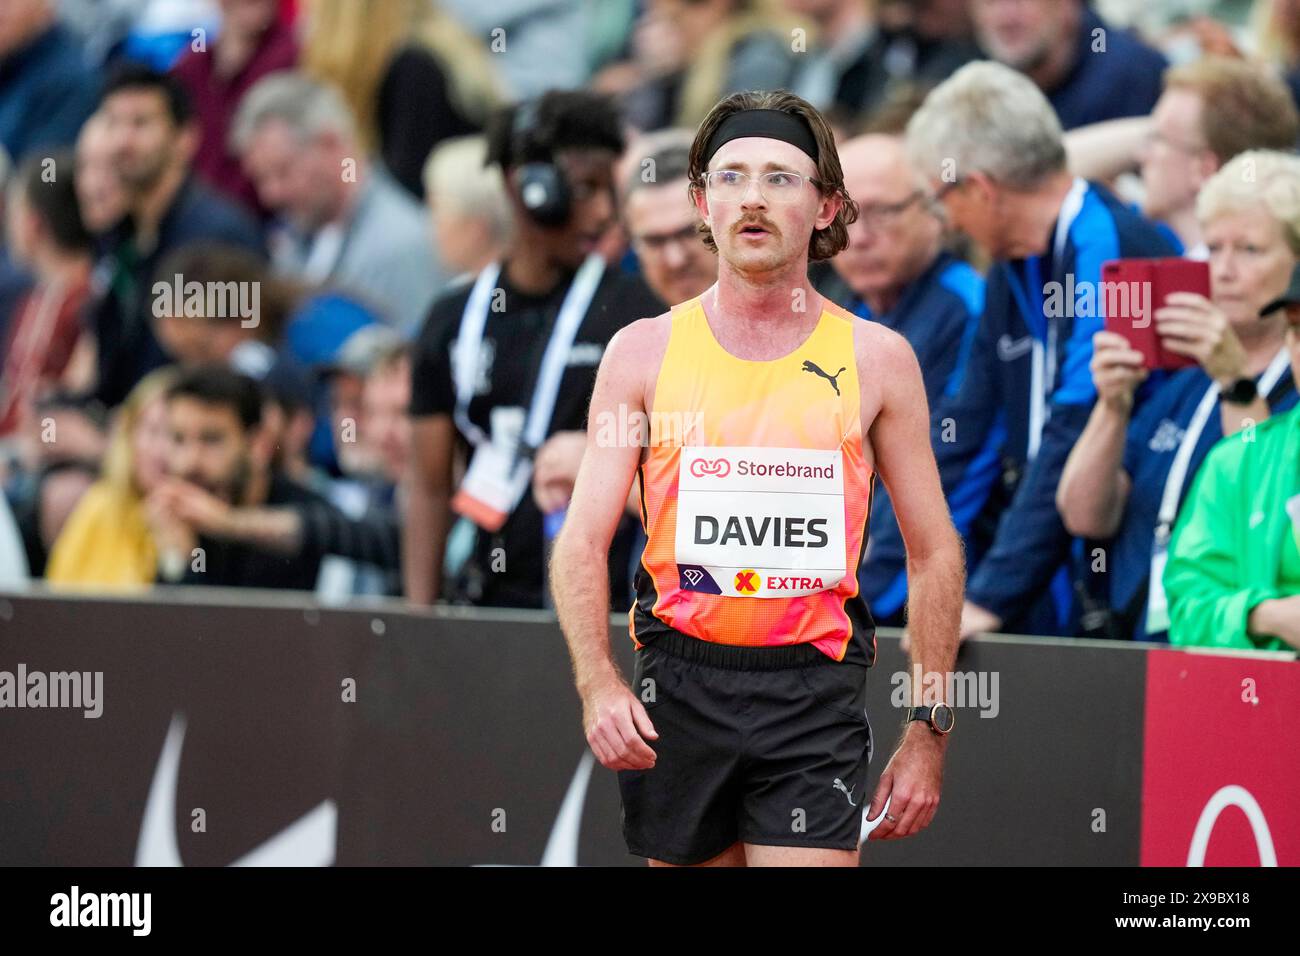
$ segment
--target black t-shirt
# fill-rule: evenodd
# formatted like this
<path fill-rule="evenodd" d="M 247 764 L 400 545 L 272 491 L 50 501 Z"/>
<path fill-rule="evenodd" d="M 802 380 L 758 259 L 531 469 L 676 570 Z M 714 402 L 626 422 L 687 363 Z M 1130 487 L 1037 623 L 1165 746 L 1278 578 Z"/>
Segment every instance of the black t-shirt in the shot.
<path fill-rule="evenodd" d="M 533 295 L 512 289 L 503 267 L 499 283 L 502 309 L 488 312 L 480 351 L 479 378 L 468 408 L 469 420 L 491 436 L 491 410 L 513 406 L 527 412 L 542 355 L 573 276 L 568 274 L 547 295 Z M 528 491 L 498 533 L 479 532 L 474 550 L 454 587 L 454 598 L 483 606 L 543 607 L 545 551 L 541 515 Z M 661 314 L 666 308 L 640 279 L 607 268 L 572 344 L 547 434 L 584 429 L 598 365 L 608 342 L 619 329 L 637 319 Z M 418 339 L 413 369 L 411 414 L 417 417 L 454 414 L 456 399 L 451 367 L 451 351 L 473 283 L 454 289 L 435 302 Z M 625 520 L 610 555 L 612 608 L 624 609 L 629 605 L 627 575 L 631 522 Z M 459 440 L 467 446 L 469 440 L 458 432 Z"/>
<path fill-rule="evenodd" d="M 192 561 L 187 560 L 186 572 L 178 584 L 308 590 L 315 590 L 323 553 L 314 543 L 305 542 L 299 553 L 291 555 L 259 549 L 249 545 L 199 536 L 198 545 L 204 552 L 204 570 L 195 572 Z M 326 508 L 332 507 L 318 494 L 282 475 L 277 474 L 272 477 L 264 507 Z M 170 583 L 160 577 L 161 583 Z"/>

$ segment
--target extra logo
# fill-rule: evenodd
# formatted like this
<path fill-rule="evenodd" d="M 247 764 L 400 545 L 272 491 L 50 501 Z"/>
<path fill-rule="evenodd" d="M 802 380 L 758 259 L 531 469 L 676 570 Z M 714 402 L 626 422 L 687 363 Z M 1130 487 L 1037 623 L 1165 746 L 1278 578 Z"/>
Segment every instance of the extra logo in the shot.
<path fill-rule="evenodd" d="M 708 476 L 720 478 L 726 477 L 731 471 L 731 462 L 725 458 L 710 459 L 698 458 L 691 461 L 690 472 L 694 477 L 699 478 Z"/>
<path fill-rule="evenodd" d="M 759 578 L 757 572 L 751 569 L 739 570 L 735 577 L 734 584 L 735 590 L 741 594 L 752 594 L 757 593 L 759 586 Z"/>
<path fill-rule="evenodd" d="M 802 370 L 806 372 L 810 372 L 828 381 L 834 390 L 836 395 L 841 395 L 837 382 L 839 375 L 843 373 L 847 368 L 842 367 L 833 375 L 829 374 L 823 370 L 817 365 L 809 360 L 805 360 L 802 365 Z"/>

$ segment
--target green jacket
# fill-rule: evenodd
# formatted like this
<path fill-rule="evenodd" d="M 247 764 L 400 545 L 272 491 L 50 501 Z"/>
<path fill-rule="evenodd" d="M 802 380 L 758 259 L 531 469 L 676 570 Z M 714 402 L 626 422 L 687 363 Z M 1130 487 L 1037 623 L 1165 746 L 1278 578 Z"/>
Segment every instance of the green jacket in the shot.
<path fill-rule="evenodd" d="M 1223 438 L 1209 453 L 1196 476 L 1178 517 L 1163 578 L 1170 609 L 1170 638 L 1171 644 L 1275 650 L 1294 650 L 1279 638 L 1248 635 L 1248 613 L 1263 600 L 1288 596 L 1277 584 L 1284 536 L 1293 533 L 1291 520 L 1284 509 L 1288 499 L 1300 492 L 1300 405 L 1291 411 L 1268 419 L 1256 426 L 1252 442 L 1239 433 Z"/>

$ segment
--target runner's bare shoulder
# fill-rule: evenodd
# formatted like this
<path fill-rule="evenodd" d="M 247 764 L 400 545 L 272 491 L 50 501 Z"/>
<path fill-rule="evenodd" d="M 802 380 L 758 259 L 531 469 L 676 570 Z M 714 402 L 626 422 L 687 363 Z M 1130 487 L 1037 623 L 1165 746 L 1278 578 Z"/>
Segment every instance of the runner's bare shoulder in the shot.
<path fill-rule="evenodd" d="M 854 345 L 860 381 L 864 390 L 875 385 L 910 385 L 913 378 L 920 380 L 919 362 L 909 342 L 900 334 L 876 321 L 859 321 L 854 328 Z M 883 391 L 878 397 L 884 399 Z"/>
<path fill-rule="evenodd" d="M 651 390 L 666 351 L 671 327 L 671 311 L 658 316 L 639 319 L 621 328 L 609 342 L 602 363 L 608 374 L 625 383 L 639 382 L 644 386 L 642 394 L 647 402 L 651 400 Z"/>

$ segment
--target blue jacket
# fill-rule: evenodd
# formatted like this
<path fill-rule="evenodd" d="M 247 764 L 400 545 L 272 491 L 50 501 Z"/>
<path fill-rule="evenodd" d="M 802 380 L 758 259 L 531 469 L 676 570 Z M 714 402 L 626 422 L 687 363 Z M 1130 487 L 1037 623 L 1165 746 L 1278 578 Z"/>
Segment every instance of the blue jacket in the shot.
<path fill-rule="evenodd" d="M 984 305 L 984 279 L 971 265 L 944 251 L 904 290 L 896 306 L 888 312 L 877 316 L 858 297 L 844 301 L 845 307 L 859 315 L 884 324 L 905 337 L 918 357 L 930 410 L 935 411 L 946 392 L 956 390 Z M 868 527 L 867 551 L 859 569 L 859 583 L 878 623 L 898 615 L 906 599 L 906 558 L 889 495 L 883 484 L 875 485 Z M 887 542 L 883 550 L 876 542 Z"/>
<path fill-rule="evenodd" d="M 1151 632 L 1146 631 L 1146 604 L 1154 538 L 1164 488 L 1183 435 L 1212 381 L 1199 366 L 1171 373 L 1156 373 L 1148 381 L 1153 387 L 1146 396 L 1142 396 L 1127 430 L 1123 467 L 1132 482 L 1120 525 L 1110 544 L 1105 583 L 1109 606 L 1119 615 L 1124 637 L 1149 641 L 1168 641 L 1167 631 Z M 1216 403 L 1193 451 L 1179 496 L 1180 511 L 1194 478 L 1212 447 L 1223 438 L 1220 410 Z M 1281 414 L 1296 406 L 1297 392 L 1288 367 L 1267 395 L 1273 415 Z"/>
<path fill-rule="evenodd" d="M 1002 630 L 1066 635 L 1074 630 L 1070 559 L 1071 540 L 1055 507 L 1055 494 L 1064 462 L 1085 423 L 1095 397 L 1090 370 L 1093 334 L 1104 325 L 1097 303 L 1102 263 L 1113 258 L 1166 256 L 1177 252 L 1160 232 L 1100 186 L 1087 183 L 1076 213 L 1064 234 L 1059 261 L 1052 248 L 1040 256 L 994 263 L 987 278 L 984 311 L 976 332 L 959 361 L 961 372 L 933 416 L 932 441 L 943 485 L 957 530 L 969 541 L 967 598 L 1003 618 Z M 1034 351 L 1043 355 L 1042 423 L 1033 420 Z M 901 552 L 902 540 L 886 541 L 887 529 L 872 544 L 883 555 Z"/>
<path fill-rule="evenodd" d="M 54 26 L 26 46 L 0 61 L 0 142 L 16 163 L 36 149 L 72 146 L 81 126 L 97 106 L 98 83 L 85 61 L 73 35 L 61 26 Z"/>
<path fill-rule="evenodd" d="M 1162 90 L 1163 72 L 1169 64 L 1162 54 L 1141 42 L 1134 34 L 1105 23 L 1089 8 L 1082 9 L 1079 34 L 1076 40 L 1075 63 L 1064 81 L 1046 93 L 1064 129 L 1069 129 L 1106 120 L 1150 114 Z"/>

